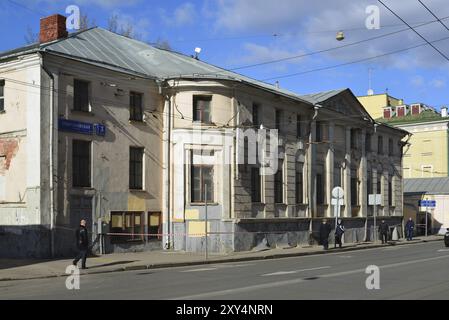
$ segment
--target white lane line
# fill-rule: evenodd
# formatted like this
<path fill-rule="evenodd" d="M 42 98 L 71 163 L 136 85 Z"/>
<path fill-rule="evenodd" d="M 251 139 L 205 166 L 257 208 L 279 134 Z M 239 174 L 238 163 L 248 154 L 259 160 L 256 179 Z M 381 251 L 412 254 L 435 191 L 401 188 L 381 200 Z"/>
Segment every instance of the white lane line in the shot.
<path fill-rule="evenodd" d="M 202 268 L 200 269 L 195 269 L 183 271 L 180 272 L 182 273 L 198 272 L 208 271 L 217 270 L 217 268 Z"/>
<path fill-rule="evenodd" d="M 439 250 L 437 251 L 439 252 L 449 252 L 449 249 L 441 249 Z"/>
<path fill-rule="evenodd" d="M 241 264 L 237 265 L 224 265 L 216 266 L 221 269 L 230 268 L 239 268 L 243 267 L 254 266 L 254 264 Z"/>
<path fill-rule="evenodd" d="M 337 257 L 341 258 L 351 258 L 354 256 L 347 255 L 344 255 L 340 256 Z"/>
<path fill-rule="evenodd" d="M 264 277 L 269 276 L 278 276 L 283 275 L 294 274 L 309 271 L 319 270 L 332 268 L 329 266 L 324 266 L 326 267 L 321 267 L 315 268 L 298 270 L 286 271 L 281 271 L 273 273 L 265 274 L 261 275 Z"/>
<path fill-rule="evenodd" d="M 203 293 L 180 297 L 169 299 L 172 300 L 197 300 L 207 298 L 230 295 L 234 295 L 237 293 L 243 293 L 257 290 L 273 288 L 302 283 L 308 281 L 304 279 L 299 278 L 282 281 L 279 281 L 237 288 Z M 449 258 L 449 255 L 445 255 L 445 256 L 423 259 L 392 264 L 381 266 L 378 267 L 381 269 L 386 269 L 399 267 L 421 263 Z M 365 274 L 366 268 L 348 271 L 328 274 L 318 276 L 320 279 L 327 278 L 343 276 L 355 274 Z"/>

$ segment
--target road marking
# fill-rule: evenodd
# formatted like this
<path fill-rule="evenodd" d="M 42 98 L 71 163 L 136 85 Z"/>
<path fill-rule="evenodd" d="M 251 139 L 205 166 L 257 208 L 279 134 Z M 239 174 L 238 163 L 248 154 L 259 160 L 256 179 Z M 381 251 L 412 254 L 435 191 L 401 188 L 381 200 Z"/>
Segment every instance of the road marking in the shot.
<path fill-rule="evenodd" d="M 203 268 L 199 269 L 195 269 L 183 271 L 181 271 L 181 273 L 185 273 L 196 272 L 208 271 L 217 270 L 217 268 Z"/>
<path fill-rule="evenodd" d="M 449 249 L 441 249 L 439 250 L 437 251 L 439 252 L 449 252 Z"/>
<path fill-rule="evenodd" d="M 341 258 L 351 258 L 354 256 L 347 255 L 344 255 L 340 256 L 337 257 Z"/>
<path fill-rule="evenodd" d="M 230 268 L 238 268 L 250 266 L 254 266 L 254 264 L 240 264 L 236 265 L 222 265 L 216 266 L 221 269 Z"/>
<path fill-rule="evenodd" d="M 266 289 L 285 286 L 302 283 L 308 281 L 305 279 L 300 278 L 296 279 L 292 279 L 283 281 L 279 281 L 249 286 L 238 288 L 223 290 L 209 292 L 174 298 L 169 300 L 197 300 L 214 297 L 230 295 L 234 295 L 237 293 L 243 293 L 257 290 Z M 378 267 L 381 269 L 386 269 L 399 267 L 403 266 L 449 258 L 449 254 L 444 256 L 436 257 L 432 258 L 409 261 L 386 265 Z M 362 273 L 363 275 L 367 268 L 363 268 L 359 269 L 341 272 L 326 274 L 317 276 L 319 279 L 343 276 Z"/>
<path fill-rule="evenodd" d="M 298 270 L 288 271 L 281 271 L 273 273 L 265 274 L 261 275 L 264 277 L 269 276 L 276 276 L 283 275 L 294 274 L 309 271 L 319 270 L 332 268 L 329 266 L 324 266 L 326 267 L 321 267 L 315 268 Z"/>

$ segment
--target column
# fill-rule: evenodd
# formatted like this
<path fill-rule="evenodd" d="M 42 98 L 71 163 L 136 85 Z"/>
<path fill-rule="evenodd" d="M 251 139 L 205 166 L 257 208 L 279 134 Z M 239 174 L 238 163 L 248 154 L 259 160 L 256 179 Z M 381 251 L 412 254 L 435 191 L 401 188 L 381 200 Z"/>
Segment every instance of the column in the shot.
<path fill-rule="evenodd" d="M 314 164 L 316 157 L 316 147 L 315 143 L 316 135 L 316 122 L 312 120 L 311 124 L 309 138 L 309 147 L 307 151 L 307 195 L 308 213 L 308 217 L 313 218 L 316 214 L 316 197 L 315 182 L 314 184 L 315 178 L 315 168 Z"/>
<path fill-rule="evenodd" d="M 346 128 L 345 140 L 346 152 L 345 156 L 344 179 L 344 184 L 345 198 L 344 200 L 345 204 L 344 217 L 352 217 L 351 196 L 351 128 Z"/>
<path fill-rule="evenodd" d="M 328 206 L 325 215 L 327 217 L 333 217 L 333 207 L 331 204 L 332 194 L 332 190 L 334 186 L 334 130 L 335 126 L 334 123 L 330 123 L 328 129 L 328 141 L 329 141 L 327 154 L 326 159 L 326 198 Z"/>

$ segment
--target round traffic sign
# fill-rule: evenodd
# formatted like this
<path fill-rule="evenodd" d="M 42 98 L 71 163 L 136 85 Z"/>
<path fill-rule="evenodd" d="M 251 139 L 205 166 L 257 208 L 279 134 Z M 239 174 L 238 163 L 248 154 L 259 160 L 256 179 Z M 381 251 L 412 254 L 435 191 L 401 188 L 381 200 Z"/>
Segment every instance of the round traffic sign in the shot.
<path fill-rule="evenodd" d="M 336 199 L 344 199 L 344 192 L 343 188 L 339 187 L 335 187 L 332 191 L 332 197 Z"/>

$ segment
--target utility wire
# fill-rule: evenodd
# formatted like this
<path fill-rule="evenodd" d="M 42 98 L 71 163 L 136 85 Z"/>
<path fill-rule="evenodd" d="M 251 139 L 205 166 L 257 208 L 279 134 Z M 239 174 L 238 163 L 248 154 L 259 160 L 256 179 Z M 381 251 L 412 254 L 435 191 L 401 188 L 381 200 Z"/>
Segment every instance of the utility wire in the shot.
<path fill-rule="evenodd" d="M 449 29 L 442 21 L 442 19 L 438 18 L 434 13 L 433 11 L 429 9 L 429 7 L 424 4 L 421 0 L 418 0 L 418 1 L 432 16 L 436 18 L 439 23 L 447 30 L 449 31 Z"/>
<path fill-rule="evenodd" d="M 43 11 L 32 8 L 21 3 L 17 2 L 13 0 L 6 0 L 10 3 L 16 6 L 20 7 L 36 14 L 40 16 L 45 16 L 49 14 Z"/>
<path fill-rule="evenodd" d="M 296 73 L 289 74 L 281 76 L 273 77 L 260 80 L 264 82 L 266 81 L 278 79 L 288 78 L 296 76 L 315 72 L 328 70 L 344 66 L 346 66 L 363 62 L 383 57 L 403 52 L 407 51 L 428 45 L 428 43 L 424 43 L 418 45 L 390 52 L 361 59 L 352 61 L 345 63 L 329 66 L 304 71 Z M 431 42 L 429 43 L 435 43 L 447 40 L 449 39 L 449 37 L 445 37 Z"/>
<path fill-rule="evenodd" d="M 380 0 L 377 1 L 380 3 L 389 11 L 406 25 L 415 33 L 421 38 L 425 41 L 426 41 L 428 45 L 429 45 L 443 57 L 448 61 L 449 61 L 449 57 L 441 51 L 436 47 L 428 40 L 417 31 L 413 27 L 397 14 L 383 2 Z"/>

